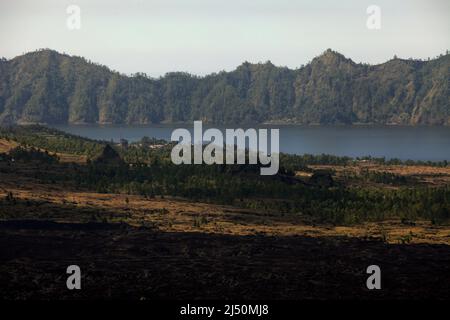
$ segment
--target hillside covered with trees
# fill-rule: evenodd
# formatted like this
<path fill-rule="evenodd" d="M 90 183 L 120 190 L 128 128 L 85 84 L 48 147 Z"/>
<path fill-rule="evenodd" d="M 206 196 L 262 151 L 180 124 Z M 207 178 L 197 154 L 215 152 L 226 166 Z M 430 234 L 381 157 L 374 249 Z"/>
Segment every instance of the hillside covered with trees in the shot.
<path fill-rule="evenodd" d="M 143 124 L 167 122 L 186 122 L 198 119 L 212 123 L 231 123 L 236 124 L 274 122 L 307 124 L 391 124 L 414 125 L 450 125 L 449 79 L 450 61 L 449 53 L 428 61 L 395 58 L 385 63 L 377 65 L 358 64 L 338 53 L 329 49 L 306 65 L 294 70 L 284 67 L 277 67 L 270 62 L 254 64 L 246 62 L 233 71 L 216 73 L 203 77 L 199 77 L 185 73 L 169 73 L 158 79 L 148 77 L 144 74 L 126 76 L 80 57 L 71 56 L 50 50 L 39 50 L 8 60 L 0 59 L 0 124 L 28 123 L 66 124 L 96 123 L 107 124 Z"/>

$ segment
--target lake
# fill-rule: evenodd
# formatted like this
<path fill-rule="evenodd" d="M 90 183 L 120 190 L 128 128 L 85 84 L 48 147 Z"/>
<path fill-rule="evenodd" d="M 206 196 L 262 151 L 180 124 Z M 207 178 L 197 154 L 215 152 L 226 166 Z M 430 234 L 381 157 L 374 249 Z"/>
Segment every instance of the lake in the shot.
<path fill-rule="evenodd" d="M 450 160 L 450 127 L 433 127 L 419 126 L 415 127 L 401 126 L 312 126 L 290 125 L 262 125 L 257 128 L 280 128 L 280 151 L 293 154 L 331 154 L 341 156 L 359 157 L 366 156 L 393 158 L 403 159 L 439 161 L 444 160 Z M 139 140 L 144 136 L 152 137 L 169 140 L 173 130 L 184 125 L 121 126 L 77 125 L 61 125 L 53 127 L 66 132 L 94 139 L 119 141 L 123 137 L 131 142 Z"/>

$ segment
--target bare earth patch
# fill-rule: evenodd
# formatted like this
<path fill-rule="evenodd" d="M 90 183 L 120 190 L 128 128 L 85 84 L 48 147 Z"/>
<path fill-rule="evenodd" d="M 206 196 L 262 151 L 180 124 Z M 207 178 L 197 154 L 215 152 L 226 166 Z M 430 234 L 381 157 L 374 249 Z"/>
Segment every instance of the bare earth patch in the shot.
<path fill-rule="evenodd" d="M 296 235 L 318 237 L 340 236 L 364 238 L 375 238 L 390 243 L 430 243 L 450 245 L 450 226 L 434 226 L 428 221 L 418 221 L 413 224 L 403 224 L 398 220 L 368 223 L 351 226 L 313 225 L 304 217 L 298 214 L 282 215 L 275 213 L 264 213 L 253 210 L 169 198 L 164 199 L 158 198 L 150 199 L 142 196 L 121 194 L 105 194 L 101 193 L 68 191 L 49 185 L 32 184 L 26 189 L 7 188 L 20 203 L 6 209 L 15 213 L 9 213 L 3 208 L 3 215 L 7 214 L 9 219 L 49 219 L 59 222 L 90 222 L 94 213 L 95 220 L 115 223 L 122 222 L 135 226 L 153 226 L 162 231 L 179 232 L 200 232 L 237 235 L 263 234 L 274 236 L 289 236 Z M 7 196 L 4 188 L 0 193 L 0 198 Z M 27 206 L 27 201 L 31 203 Z"/>

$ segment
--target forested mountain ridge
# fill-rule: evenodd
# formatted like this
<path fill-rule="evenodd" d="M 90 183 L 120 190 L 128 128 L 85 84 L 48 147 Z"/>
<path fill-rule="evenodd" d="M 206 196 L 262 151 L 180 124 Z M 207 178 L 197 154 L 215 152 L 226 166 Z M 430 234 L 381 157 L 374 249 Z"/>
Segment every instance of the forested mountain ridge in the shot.
<path fill-rule="evenodd" d="M 33 52 L 8 60 L 0 59 L 0 123 L 41 123 L 58 124 L 71 123 L 142 124 L 166 122 L 185 122 L 199 119 L 212 123 L 248 123 L 281 122 L 308 124 L 342 124 L 363 123 L 370 124 L 439 125 L 450 125 L 450 55 L 446 54 L 430 61 L 394 59 L 379 65 L 358 64 L 338 53 L 329 49 L 306 65 L 294 70 L 284 67 L 278 67 L 269 62 L 256 64 L 245 62 L 233 71 L 216 73 L 201 78 L 185 73 L 169 73 L 158 79 L 150 78 L 143 74 L 125 76 L 80 57 L 70 56 L 46 49 Z"/>

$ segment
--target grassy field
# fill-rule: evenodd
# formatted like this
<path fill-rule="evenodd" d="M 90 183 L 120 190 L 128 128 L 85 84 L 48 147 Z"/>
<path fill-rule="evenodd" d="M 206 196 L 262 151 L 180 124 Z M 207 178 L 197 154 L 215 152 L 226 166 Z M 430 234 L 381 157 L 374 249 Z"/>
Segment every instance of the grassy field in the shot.
<path fill-rule="evenodd" d="M 312 223 L 308 217 L 292 214 L 278 215 L 280 214 L 206 203 L 192 202 L 181 199 L 159 197 L 152 199 L 137 195 L 115 194 L 70 191 L 60 186 L 44 185 L 28 182 L 26 187 L 19 188 L 15 183 L 3 181 L 0 196 L 3 200 L 0 215 L 4 220 L 49 220 L 61 223 L 86 223 L 90 222 L 125 223 L 135 227 L 152 227 L 164 232 L 197 232 L 236 235 L 248 235 L 289 236 L 296 235 L 318 237 L 339 236 L 375 239 L 388 243 L 417 243 L 450 244 L 450 227 L 444 225 L 436 226 L 427 221 L 417 221 L 413 223 L 406 223 L 399 220 L 390 220 L 379 222 L 370 222 L 349 226 L 341 226 Z M 13 200 L 7 201 L 8 193 L 12 194 Z"/>

